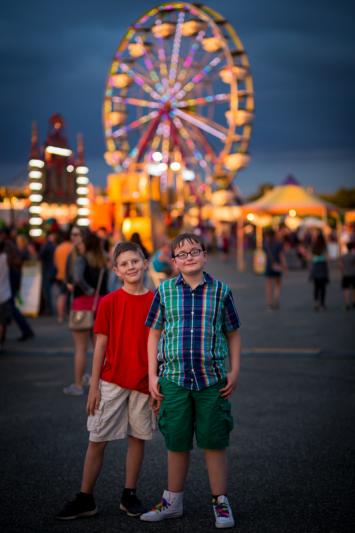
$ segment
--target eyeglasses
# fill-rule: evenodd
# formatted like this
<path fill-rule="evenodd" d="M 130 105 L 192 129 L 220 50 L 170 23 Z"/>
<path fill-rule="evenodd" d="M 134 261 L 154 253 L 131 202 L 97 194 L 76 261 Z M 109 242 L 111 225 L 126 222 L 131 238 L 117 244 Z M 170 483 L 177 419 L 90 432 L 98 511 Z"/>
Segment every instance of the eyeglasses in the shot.
<path fill-rule="evenodd" d="M 178 259 L 183 260 L 187 259 L 189 255 L 192 257 L 196 257 L 200 255 L 204 251 L 201 249 L 193 249 L 189 252 L 181 252 L 173 256 L 173 257 Z"/>

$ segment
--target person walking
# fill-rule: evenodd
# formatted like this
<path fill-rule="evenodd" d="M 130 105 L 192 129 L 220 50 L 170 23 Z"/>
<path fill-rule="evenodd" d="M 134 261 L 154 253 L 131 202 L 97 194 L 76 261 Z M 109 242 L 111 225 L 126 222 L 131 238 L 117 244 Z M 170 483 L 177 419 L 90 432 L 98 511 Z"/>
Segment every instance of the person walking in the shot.
<path fill-rule="evenodd" d="M 124 438 L 128 439 L 126 461 L 125 486 L 121 496 L 120 509 L 130 516 L 137 516 L 145 510 L 136 494 L 137 483 L 143 460 L 145 441 L 152 438 L 152 413 L 149 402 L 147 343 L 149 329 L 143 325 L 153 298 L 153 293 L 144 287 L 143 281 L 147 263 L 140 248 L 135 243 L 125 242 L 115 246 L 113 258 L 113 271 L 124 282 L 121 288 L 105 296 L 101 301 L 95 323 L 96 341 L 92 369 L 92 376 L 87 403 L 89 442 L 86 454 L 80 491 L 74 500 L 65 505 L 57 515 L 57 519 L 66 520 L 95 515 L 97 511 L 93 491 L 103 464 L 104 452 L 108 442 Z"/>
<path fill-rule="evenodd" d="M 322 231 L 319 230 L 311 248 L 311 262 L 310 279 L 313 283 L 313 290 L 314 310 L 318 311 L 321 309 L 326 310 L 326 288 L 329 281 L 329 271 L 327 257 L 327 245 Z"/>
<path fill-rule="evenodd" d="M 183 494 L 188 468 L 190 451 L 193 446 L 193 437 L 195 432 L 198 447 L 203 449 L 209 478 L 216 528 L 234 527 L 234 518 L 227 496 L 227 479 L 228 469 L 226 449 L 229 443 L 229 435 L 233 425 L 229 398 L 236 387 L 239 371 L 240 353 L 239 319 L 230 288 L 224 283 L 211 277 L 204 269 L 206 258 L 205 246 L 200 236 L 190 233 L 183 233 L 174 239 L 171 246 L 173 260 L 179 272 L 179 276 L 162 282 L 156 292 L 146 323 L 150 330 L 148 341 L 149 385 L 151 395 L 156 404 L 156 409 L 160 407 L 158 422 L 168 450 L 168 484 L 160 502 L 150 511 L 141 515 L 141 520 L 152 522 L 183 516 Z M 225 371 L 225 359 L 229 356 L 230 363 L 229 371 Z"/>
<path fill-rule="evenodd" d="M 7 254 L 5 252 L 5 244 L 2 239 L 0 242 L 0 353 L 3 352 L 6 334 L 7 325 L 10 323 L 12 314 L 11 297 L 11 291 L 9 271 Z"/>
<path fill-rule="evenodd" d="M 39 256 L 42 266 L 42 283 L 43 309 L 44 313 L 50 316 L 54 315 L 54 310 L 52 294 L 52 287 L 55 277 L 54 253 L 56 246 L 56 234 L 50 232 L 46 237 L 44 242 L 39 251 Z"/>
<path fill-rule="evenodd" d="M 11 239 L 9 230 L 0 230 L 0 240 L 3 240 L 4 244 L 4 249 L 7 255 L 11 290 L 11 300 L 12 318 L 19 328 L 21 334 L 16 341 L 23 342 L 27 341 L 35 336 L 35 334 L 30 324 L 17 305 L 17 300 L 20 299 L 20 295 L 22 272 L 22 268 L 24 260 L 37 258 L 34 246 L 31 241 L 27 241 L 27 245 L 26 249 L 18 247 L 18 244 Z"/>
<path fill-rule="evenodd" d="M 284 272 L 287 272 L 287 266 L 282 243 L 277 238 L 276 233 L 272 228 L 267 232 L 264 247 L 266 258 L 265 276 L 266 282 L 266 302 L 268 310 L 272 310 L 279 309 L 280 305 L 280 301 L 282 281 L 282 276 Z"/>
<path fill-rule="evenodd" d="M 71 293 L 72 300 L 71 305 L 71 311 L 89 311 L 94 310 L 94 305 L 98 303 L 100 296 L 106 294 L 107 275 L 106 262 L 101 245 L 100 240 L 95 234 L 87 233 L 74 247 L 73 254 L 67 260 L 73 262 L 72 283 L 67 284 L 68 289 Z M 74 382 L 62 390 L 65 394 L 73 396 L 81 396 L 84 394 L 83 381 L 87 363 L 87 351 L 92 332 L 92 328 L 84 328 L 86 329 L 72 331 L 75 351 L 74 354 Z"/>
<path fill-rule="evenodd" d="M 350 310 L 351 308 L 355 308 L 355 242 L 349 241 L 346 245 L 347 249 L 347 253 L 340 257 L 340 266 L 342 275 L 342 279 L 341 283 L 343 291 L 344 301 L 346 310 Z"/>
<path fill-rule="evenodd" d="M 70 241 L 70 237 L 68 231 L 62 234 L 61 242 L 57 246 L 54 253 L 55 278 L 54 283 L 56 290 L 56 309 L 57 319 L 59 323 L 65 322 L 64 321 L 66 314 L 68 292 L 65 281 L 66 275 L 66 266 L 68 258 L 72 250 L 73 245 Z"/>

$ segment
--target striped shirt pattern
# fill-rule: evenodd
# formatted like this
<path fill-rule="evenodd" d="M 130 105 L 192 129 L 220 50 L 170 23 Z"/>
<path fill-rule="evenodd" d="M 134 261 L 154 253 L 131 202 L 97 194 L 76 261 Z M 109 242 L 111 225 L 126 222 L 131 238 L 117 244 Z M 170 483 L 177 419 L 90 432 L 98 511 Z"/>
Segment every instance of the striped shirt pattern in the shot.
<path fill-rule="evenodd" d="M 185 282 L 182 275 L 162 282 L 156 291 L 145 325 L 151 328 L 163 331 L 158 346 L 159 375 L 173 382 L 178 385 L 191 390 L 200 390 L 215 384 L 226 377 L 225 360 L 229 353 L 226 333 L 240 328 L 240 322 L 231 291 L 228 285 L 204 273 L 204 280 L 194 290 Z"/>

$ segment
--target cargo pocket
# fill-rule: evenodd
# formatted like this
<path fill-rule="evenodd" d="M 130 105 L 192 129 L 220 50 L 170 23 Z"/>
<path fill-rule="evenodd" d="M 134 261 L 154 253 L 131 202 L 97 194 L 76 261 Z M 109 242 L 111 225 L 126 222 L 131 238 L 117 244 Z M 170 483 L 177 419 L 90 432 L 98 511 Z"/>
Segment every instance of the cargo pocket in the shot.
<path fill-rule="evenodd" d="M 94 415 L 89 415 L 87 421 L 87 430 L 90 432 L 97 432 L 99 431 L 101 427 L 105 409 L 110 402 L 105 402 L 105 401 L 101 399 L 100 404 L 98 409 L 96 410 Z"/>
<path fill-rule="evenodd" d="M 165 408 L 161 408 L 159 413 L 158 420 L 158 427 L 163 436 L 166 437 L 167 435 L 167 413 Z"/>
<path fill-rule="evenodd" d="M 229 401 L 228 400 L 224 400 L 221 404 L 221 412 L 222 410 L 221 416 L 223 421 L 224 421 L 227 432 L 230 433 L 232 430 L 234 426 L 233 419 L 233 417 L 231 413 L 231 405 Z"/>

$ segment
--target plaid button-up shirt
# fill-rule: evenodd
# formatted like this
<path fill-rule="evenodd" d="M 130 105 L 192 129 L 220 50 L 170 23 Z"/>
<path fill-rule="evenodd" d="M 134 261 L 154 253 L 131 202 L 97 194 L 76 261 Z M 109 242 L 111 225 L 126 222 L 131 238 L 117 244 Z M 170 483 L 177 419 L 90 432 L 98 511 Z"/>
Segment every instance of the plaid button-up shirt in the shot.
<path fill-rule="evenodd" d="M 228 285 L 204 273 L 204 278 L 202 283 L 193 289 L 185 282 L 182 275 L 162 282 L 156 291 L 145 325 L 151 328 L 162 330 L 158 348 L 158 359 L 160 363 L 159 375 L 185 388 L 192 390 L 199 390 L 213 385 L 226 377 L 225 360 L 229 353 L 226 333 L 240 328 L 240 322 L 231 291 Z"/>

